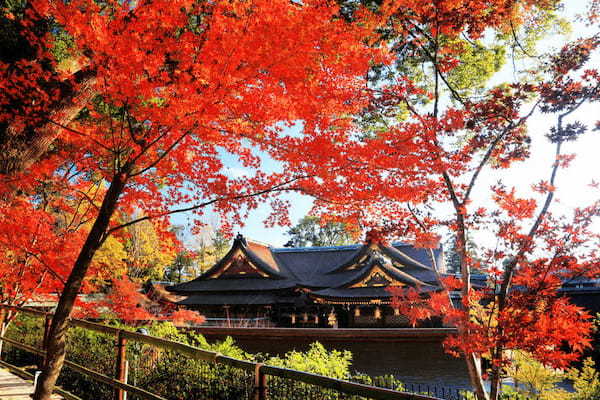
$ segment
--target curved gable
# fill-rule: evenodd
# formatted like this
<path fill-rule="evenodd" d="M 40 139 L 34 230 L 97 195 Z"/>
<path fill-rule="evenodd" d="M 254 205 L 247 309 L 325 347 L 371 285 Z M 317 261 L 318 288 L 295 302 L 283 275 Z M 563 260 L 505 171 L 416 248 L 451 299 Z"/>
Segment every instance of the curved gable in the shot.
<path fill-rule="evenodd" d="M 253 263 L 244 253 L 240 251 L 228 259 L 221 268 L 205 278 L 229 278 L 252 277 L 261 277 L 268 278 L 269 274 Z"/>
<path fill-rule="evenodd" d="M 396 279 L 389 274 L 385 269 L 376 264 L 369 271 L 353 283 L 344 287 L 351 288 L 374 287 L 403 286 L 406 284 L 400 282 L 396 282 Z"/>
<path fill-rule="evenodd" d="M 269 257 L 265 257 L 266 253 L 254 243 L 249 244 L 240 234 L 235 240 L 230 250 L 218 263 L 203 274 L 200 278 L 204 279 L 232 277 L 240 278 L 245 276 L 252 277 L 261 277 L 266 278 L 281 279 L 285 278 L 280 272 L 277 265 L 270 255 L 270 250 L 265 247 L 269 253 Z"/>
<path fill-rule="evenodd" d="M 363 266 L 363 271 L 358 275 L 349 281 L 337 287 L 351 288 L 370 287 L 386 287 L 417 286 L 422 287 L 430 285 L 398 269 L 391 265 L 388 265 L 380 259 L 373 258 L 371 257 L 367 264 Z"/>
<path fill-rule="evenodd" d="M 364 245 L 346 262 L 332 270 L 329 274 L 333 274 L 346 271 L 360 270 L 371 258 L 382 259 L 381 263 L 390 265 L 398 269 L 411 268 L 421 268 L 432 272 L 431 268 L 412 258 L 406 255 L 398 249 L 374 242 L 369 242 Z"/>

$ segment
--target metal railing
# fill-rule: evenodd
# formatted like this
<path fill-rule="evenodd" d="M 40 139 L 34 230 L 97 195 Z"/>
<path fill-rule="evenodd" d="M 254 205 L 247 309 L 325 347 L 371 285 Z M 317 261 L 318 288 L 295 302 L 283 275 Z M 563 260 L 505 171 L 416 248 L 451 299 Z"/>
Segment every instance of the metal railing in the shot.
<path fill-rule="evenodd" d="M 237 371 L 235 375 L 221 373 L 219 377 L 235 376 L 235 382 L 220 382 L 222 390 L 236 389 L 235 394 L 224 398 L 243 398 L 255 400 L 264 400 L 291 399 L 291 391 L 307 400 L 331 399 L 336 400 L 357 399 L 404 400 L 443 400 L 433 396 L 399 391 L 352 382 L 300 371 L 232 358 L 210 351 L 178 342 L 78 319 L 70 319 L 70 326 L 113 336 L 115 342 L 114 365 L 114 374 L 110 376 L 69 360 L 65 360 L 65 366 L 90 379 L 108 385 L 114 389 L 114 399 L 125 400 L 128 394 L 132 399 L 157 400 L 167 400 L 166 398 L 127 381 L 128 373 L 127 344 L 131 342 L 144 346 L 151 346 L 166 354 L 172 354 L 178 356 L 185 355 L 187 359 L 201 361 L 201 365 Z M 0 337 L 0 341 L 4 341 L 17 348 L 44 358 L 52 314 L 31 309 L 9 306 L 0 304 L 0 309 L 9 310 L 30 314 L 44 319 L 44 330 L 42 343 L 37 345 L 29 345 L 8 337 Z M 79 399 L 59 388 L 58 392 L 68 399 Z M 201 370 L 198 377 L 202 378 Z"/>
<path fill-rule="evenodd" d="M 417 393 L 441 398 L 447 400 L 465 400 L 474 399 L 473 393 L 469 390 L 463 388 L 457 387 L 441 386 L 432 384 L 428 384 L 407 382 L 403 382 L 404 389 L 409 392 Z"/>

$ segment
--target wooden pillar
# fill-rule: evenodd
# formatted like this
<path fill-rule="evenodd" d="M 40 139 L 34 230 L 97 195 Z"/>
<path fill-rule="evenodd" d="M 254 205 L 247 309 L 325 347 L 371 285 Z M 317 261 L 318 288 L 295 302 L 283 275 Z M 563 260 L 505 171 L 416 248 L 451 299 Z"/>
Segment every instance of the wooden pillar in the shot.
<path fill-rule="evenodd" d="M 270 327 L 272 323 L 273 310 L 272 306 L 268 305 L 267 304 L 264 308 L 264 315 L 265 321 L 263 326 L 268 327 Z"/>
<path fill-rule="evenodd" d="M 116 355 L 116 365 L 115 378 L 120 381 L 124 383 L 127 381 L 126 374 L 127 374 L 126 357 L 126 346 L 127 340 L 123 337 L 121 329 L 117 332 Z M 115 400 L 125 400 L 125 390 L 116 388 L 115 391 Z"/>
<path fill-rule="evenodd" d="M 225 312 L 225 316 L 227 325 L 227 327 L 231 327 L 230 312 L 230 306 L 228 305 L 224 305 L 223 308 Z"/>
<path fill-rule="evenodd" d="M 276 305 L 274 308 L 274 313 L 273 317 L 274 321 L 276 327 L 280 327 L 281 325 L 282 320 L 281 316 L 282 312 L 282 306 L 280 306 Z"/>
<path fill-rule="evenodd" d="M 253 400 L 267 400 L 268 396 L 267 389 L 267 376 L 261 370 L 263 364 L 257 363 L 255 368 L 254 381 L 254 393 Z"/>

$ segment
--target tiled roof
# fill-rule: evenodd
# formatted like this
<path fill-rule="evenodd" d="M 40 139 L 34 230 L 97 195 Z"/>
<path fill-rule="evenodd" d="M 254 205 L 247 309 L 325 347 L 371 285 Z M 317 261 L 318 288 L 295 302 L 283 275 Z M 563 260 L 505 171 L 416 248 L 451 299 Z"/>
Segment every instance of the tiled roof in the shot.
<path fill-rule="evenodd" d="M 325 281 L 324 275 L 334 270 L 340 265 L 352 259 L 362 246 L 356 245 L 355 246 L 325 247 L 321 248 L 315 247 L 310 248 L 272 249 L 275 258 L 291 272 L 298 282 L 305 286 L 327 286 L 330 284 Z"/>
<path fill-rule="evenodd" d="M 236 293 L 244 292 L 246 297 L 253 292 L 265 294 L 265 291 L 276 291 L 284 289 L 303 288 L 316 294 L 331 293 L 342 290 L 338 293 L 353 293 L 358 296 L 368 295 L 372 290 L 348 289 L 352 285 L 367 277 L 376 266 L 395 283 L 437 290 L 436 274 L 432 267 L 432 258 L 428 250 L 415 248 L 405 243 L 394 243 L 390 246 L 379 244 L 362 244 L 329 247 L 275 248 L 237 236 L 228 254 L 207 272 L 192 281 L 172 286 L 168 290 L 179 294 L 192 296 L 180 304 L 193 304 L 189 301 L 200 301 L 197 295 L 204 296 L 220 292 L 235 301 Z M 262 276 L 227 276 L 218 274 L 240 252 L 246 255 L 249 261 L 259 269 Z M 442 253 L 441 248 L 433 251 L 435 260 L 440 262 Z M 373 289 L 379 294 L 381 288 L 364 288 Z M 220 304 L 224 304 L 222 297 Z"/>
<path fill-rule="evenodd" d="M 270 247 L 266 245 L 256 242 L 248 240 L 246 243 L 247 249 L 248 252 L 261 261 L 271 269 L 279 274 L 284 275 L 288 275 L 287 271 L 282 271 L 282 266 L 274 258 Z"/>

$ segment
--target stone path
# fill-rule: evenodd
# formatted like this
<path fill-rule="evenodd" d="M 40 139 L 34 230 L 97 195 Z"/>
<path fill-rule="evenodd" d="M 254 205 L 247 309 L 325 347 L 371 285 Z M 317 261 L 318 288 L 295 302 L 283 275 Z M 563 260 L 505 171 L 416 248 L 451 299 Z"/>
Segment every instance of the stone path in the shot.
<path fill-rule="evenodd" d="M 31 400 L 30 396 L 33 392 L 33 386 L 31 382 L 14 375 L 4 368 L 0 367 L 0 400 Z M 63 398 L 57 395 L 53 395 L 52 400 L 62 400 Z"/>

